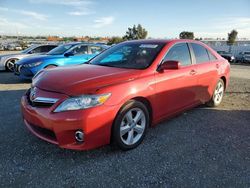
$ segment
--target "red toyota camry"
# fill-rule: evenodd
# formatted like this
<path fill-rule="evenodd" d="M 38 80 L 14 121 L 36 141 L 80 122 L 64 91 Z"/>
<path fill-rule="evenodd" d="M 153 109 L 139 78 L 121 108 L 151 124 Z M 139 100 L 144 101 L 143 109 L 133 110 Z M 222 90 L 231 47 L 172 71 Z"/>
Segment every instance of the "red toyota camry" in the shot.
<path fill-rule="evenodd" d="M 209 47 L 200 42 L 191 40 L 139 40 L 120 43 L 110 48 L 97 56 L 86 64 L 82 65 L 44 70 L 38 73 L 33 79 L 32 86 L 21 99 L 21 105 L 24 121 L 28 129 L 36 136 L 51 143 L 56 144 L 63 148 L 82 150 L 92 149 L 112 142 L 124 150 L 135 148 L 142 142 L 148 128 L 169 117 L 203 103 L 209 106 L 218 106 L 221 102 L 229 80 L 230 67 L 228 62 Z"/>

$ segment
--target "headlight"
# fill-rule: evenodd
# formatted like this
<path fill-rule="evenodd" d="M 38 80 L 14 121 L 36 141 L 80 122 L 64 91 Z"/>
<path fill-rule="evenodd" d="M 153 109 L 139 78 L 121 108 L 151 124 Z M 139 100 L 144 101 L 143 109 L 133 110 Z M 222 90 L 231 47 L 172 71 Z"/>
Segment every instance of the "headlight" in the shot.
<path fill-rule="evenodd" d="M 34 62 L 36 63 L 25 64 L 22 66 L 27 68 L 28 67 L 34 67 L 39 65 L 43 62 Z"/>
<path fill-rule="evenodd" d="M 111 93 L 106 93 L 108 94 L 92 95 L 84 95 L 77 97 L 72 97 L 68 99 L 67 99 L 60 104 L 54 111 L 54 112 L 58 112 L 74 110 L 85 109 L 101 105 L 111 96 Z"/>

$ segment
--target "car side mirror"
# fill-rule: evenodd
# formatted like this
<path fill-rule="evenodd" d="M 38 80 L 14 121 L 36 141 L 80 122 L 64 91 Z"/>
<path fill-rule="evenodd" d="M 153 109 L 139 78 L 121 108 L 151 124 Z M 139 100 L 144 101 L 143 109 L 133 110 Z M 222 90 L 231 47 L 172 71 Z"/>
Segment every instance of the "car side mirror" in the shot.
<path fill-rule="evenodd" d="M 165 61 L 158 66 L 157 71 L 160 72 L 164 71 L 165 70 L 173 70 L 180 69 L 180 63 L 181 62 L 172 60 L 169 60 Z"/>
<path fill-rule="evenodd" d="M 64 55 L 65 57 L 74 56 L 74 53 L 72 52 L 66 52 Z"/>

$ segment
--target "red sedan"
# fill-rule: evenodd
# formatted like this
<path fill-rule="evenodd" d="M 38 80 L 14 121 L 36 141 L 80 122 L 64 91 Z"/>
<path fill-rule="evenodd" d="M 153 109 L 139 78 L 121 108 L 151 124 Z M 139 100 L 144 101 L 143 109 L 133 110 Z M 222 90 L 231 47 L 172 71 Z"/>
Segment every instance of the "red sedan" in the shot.
<path fill-rule="evenodd" d="M 82 150 L 92 149 L 112 142 L 124 150 L 135 148 L 140 144 L 145 136 L 148 127 L 155 125 L 161 121 L 200 104 L 206 104 L 214 107 L 220 104 L 229 81 L 230 66 L 228 62 L 209 47 L 200 42 L 191 40 L 139 40 L 120 43 L 110 48 L 94 58 L 86 64 L 81 65 L 44 70 L 38 73 L 33 79 L 32 86 L 21 99 L 21 105 L 24 121 L 28 129 L 38 137 L 51 143 L 56 144 L 63 148 Z"/>

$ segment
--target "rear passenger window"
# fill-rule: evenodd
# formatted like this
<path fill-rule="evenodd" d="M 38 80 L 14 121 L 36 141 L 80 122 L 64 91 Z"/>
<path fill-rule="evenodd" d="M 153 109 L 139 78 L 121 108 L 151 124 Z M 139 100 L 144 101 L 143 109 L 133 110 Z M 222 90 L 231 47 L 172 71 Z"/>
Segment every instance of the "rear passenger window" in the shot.
<path fill-rule="evenodd" d="M 179 43 L 181 44 L 177 44 L 172 47 L 168 52 L 164 59 L 164 61 L 170 60 L 179 61 L 182 66 L 185 66 L 193 64 L 191 62 L 191 58 L 188 46 L 186 43 Z"/>
<path fill-rule="evenodd" d="M 208 54 L 207 49 L 200 45 L 199 44 L 191 43 L 191 45 L 193 49 L 196 60 L 196 64 L 197 62 L 198 64 L 210 61 Z"/>

